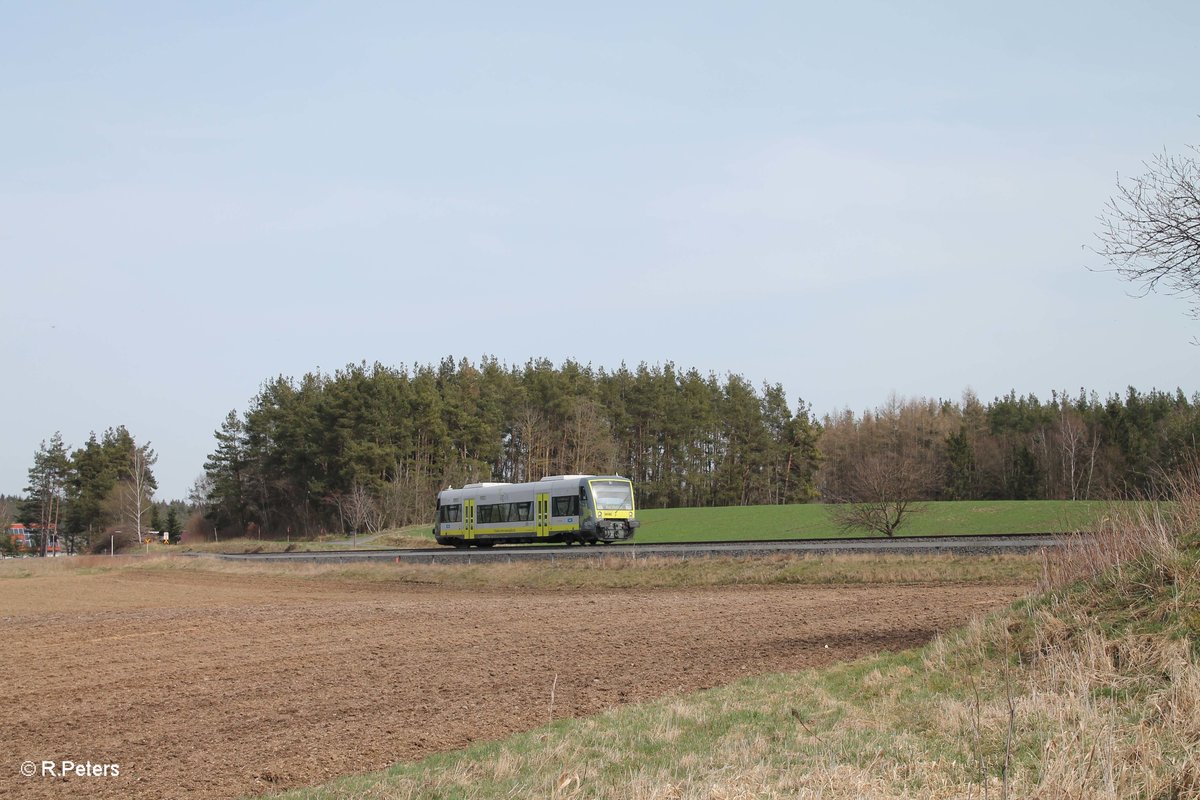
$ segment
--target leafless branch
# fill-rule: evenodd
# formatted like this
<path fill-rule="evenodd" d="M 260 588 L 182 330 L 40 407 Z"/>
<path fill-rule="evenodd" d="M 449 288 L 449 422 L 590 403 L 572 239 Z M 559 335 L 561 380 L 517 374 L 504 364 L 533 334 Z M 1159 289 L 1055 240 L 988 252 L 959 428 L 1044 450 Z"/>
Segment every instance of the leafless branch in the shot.
<path fill-rule="evenodd" d="M 1142 295 L 1162 289 L 1169 294 L 1187 298 L 1192 305 L 1191 315 L 1200 319 L 1200 165 L 1192 155 L 1174 156 L 1162 152 L 1145 164 L 1146 174 L 1118 182 L 1117 193 L 1109 201 L 1100 217 L 1099 247 L 1095 249 L 1121 277 L 1141 287 Z M 1200 153 L 1195 147 L 1190 147 L 1191 153 Z"/>
<path fill-rule="evenodd" d="M 892 537 L 908 516 L 923 509 L 918 501 L 933 483 L 934 473 L 931 467 L 915 453 L 907 450 L 888 450 L 865 455 L 850 466 L 849 474 L 843 482 L 845 495 L 837 498 L 840 502 L 831 509 L 831 517 L 844 531 L 865 530 Z"/>

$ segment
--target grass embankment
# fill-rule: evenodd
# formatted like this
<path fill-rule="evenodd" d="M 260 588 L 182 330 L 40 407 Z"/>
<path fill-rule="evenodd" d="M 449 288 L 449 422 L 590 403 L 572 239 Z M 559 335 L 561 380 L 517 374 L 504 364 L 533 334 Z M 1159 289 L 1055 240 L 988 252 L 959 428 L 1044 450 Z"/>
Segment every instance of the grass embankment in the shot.
<path fill-rule="evenodd" d="M 764 506 L 638 510 L 642 524 L 633 540 L 638 543 L 689 541 L 795 539 L 858 536 L 864 533 L 842 532 L 829 516 L 830 506 L 821 504 L 797 504 Z M 966 535 L 1068 532 L 1090 527 L 1107 511 L 1108 504 L 1090 501 L 957 501 L 923 503 L 920 511 L 907 518 L 897 536 Z"/>
<path fill-rule="evenodd" d="M 125 571 L 190 572 L 320 581 L 348 581 L 387 585 L 434 585 L 455 588 L 518 588 L 536 590 L 618 588 L 672 588 L 744 585 L 827 585 L 939 583 L 1033 583 L 1042 569 L 1033 556 L 960 557 L 952 556 L 843 556 L 815 558 L 780 556 L 732 559 L 612 558 L 538 564 L 521 562 L 468 565 L 421 565 L 370 562 L 361 564 L 283 563 L 181 558 L 168 553 L 152 557 L 100 556 L 53 559 L 25 559 L 0 562 L 0 579 L 63 574 L 90 574 Z"/>
<path fill-rule="evenodd" d="M 1200 798 L 1200 484 L 1167 509 L 1136 505 L 1109 516 L 1090 543 L 1081 542 L 1044 559 L 1042 592 L 914 651 L 883 655 L 822 670 L 754 678 L 715 690 L 617 710 L 586 719 L 557 721 L 531 733 L 285 795 L 294 798 L 768 798 L 923 797 Z"/>
<path fill-rule="evenodd" d="M 233 538 L 215 542 L 192 542 L 176 545 L 151 545 L 150 554 L 162 554 L 170 552 L 233 553 L 315 552 L 354 549 L 406 549 L 427 547 L 433 544 L 430 525 L 421 524 L 355 537 L 339 536 L 308 540 L 299 539 L 289 541 L 266 539 Z M 129 550 L 133 554 L 139 550 Z"/>

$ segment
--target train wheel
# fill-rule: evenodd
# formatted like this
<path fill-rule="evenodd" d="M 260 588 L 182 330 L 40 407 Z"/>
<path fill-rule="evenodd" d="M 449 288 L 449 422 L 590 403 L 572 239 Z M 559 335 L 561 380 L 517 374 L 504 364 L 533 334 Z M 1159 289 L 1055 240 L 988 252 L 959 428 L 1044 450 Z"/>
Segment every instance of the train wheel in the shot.
<path fill-rule="evenodd" d="M 476 546 L 480 548 L 489 548 L 495 545 L 495 541 L 476 541 Z"/>

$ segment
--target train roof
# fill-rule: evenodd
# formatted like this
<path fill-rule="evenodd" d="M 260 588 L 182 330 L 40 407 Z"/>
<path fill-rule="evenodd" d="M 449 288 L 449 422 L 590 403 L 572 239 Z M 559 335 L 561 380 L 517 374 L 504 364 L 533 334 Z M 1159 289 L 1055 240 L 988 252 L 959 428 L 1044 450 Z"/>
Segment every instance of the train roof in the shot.
<path fill-rule="evenodd" d="M 444 493 L 493 488 L 501 489 L 508 488 L 519 488 L 566 482 L 576 483 L 584 480 L 598 478 L 615 478 L 623 480 L 629 480 L 623 476 L 608 474 L 570 474 L 564 475 L 547 476 L 539 480 L 520 483 L 498 482 L 479 482 L 467 484 L 461 487 L 450 486 L 438 493 L 440 497 Z"/>

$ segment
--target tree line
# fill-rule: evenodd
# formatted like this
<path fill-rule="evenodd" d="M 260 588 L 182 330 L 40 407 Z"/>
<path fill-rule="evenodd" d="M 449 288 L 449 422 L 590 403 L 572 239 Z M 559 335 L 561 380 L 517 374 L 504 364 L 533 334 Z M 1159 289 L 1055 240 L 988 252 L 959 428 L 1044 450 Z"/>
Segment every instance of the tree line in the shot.
<path fill-rule="evenodd" d="M 1096 393 L 1052 391 L 1048 403 L 1012 392 L 985 405 L 970 391 L 958 402 L 892 399 L 879 408 L 858 416 L 848 411 L 824 417 L 820 442 L 823 459 L 818 482 L 822 500 L 844 504 L 833 510 L 833 518 L 844 528 L 892 534 L 912 503 L 927 500 L 1005 499 L 1012 500 L 1051 499 L 1071 500 L 1169 497 L 1177 473 L 1197 469 L 1196 446 L 1200 428 L 1200 396 L 1187 397 L 1182 391 L 1142 393 L 1132 388 L 1102 400 Z"/>
<path fill-rule="evenodd" d="M 53 532 L 66 552 L 83 552 L 107 547 L 119 538 L 118 544 L 140 541 L 151 530 L 158 530 L 161 523 L 173 521 L 179 527 L 179 509 L 176 505 L 156 504 L 151 500 L 158 485 L 152 472 L 157 456 L 148 443 L 139 445 L 124 425 L 106 430 L 100 437 L 92 433 L 82 447 L 71 450 L 58 432 L 42 443 L 34 456 L 24 497 L 17 502 L 0 504 L 0 518 L 12 519 L 30 527 L 40 554 L 45 555 Z M 5 535 L 4 548 L 11 551 L 15 544 Z"/>
<path fill-rule="evenodd" d="M 206 517 L 221 530 L 305 534 L 328 529 L 360 529 L 429 520 L 438 490 L 475 481 L 526 481 L 556 474 L 621 472 L 637 480 L 642 503 L 652 506 L 717 505 L 805 501 L 814 497 L 816 425 L 804 403 L 791 413 L 781 386 L 766 386 L 761 393 L 738 375 L 723 380 L 668 365 L 607 372 L 569 361 L 557 367 L 545 359 L 507 368 L 491 357 L 475 363 L 447 358 L 437 365 L 406 367 L 351 365 L 330 375 L 311 373 L 298 380 L 281 376 L 266 383 L 243 415 L 231 410 L 216 434 L 216 445 L 193 497 L 204 505 Z"/>
<path fill-rule="evenodd" d="M 802 399 L 791 405 L 779 383 L 756 387 L 739 375 L 717 376 L 668 364 L 606 370 L 567 361 L 557 366 L 543 358 L 508 367 L 487 356 L 476 363 L 463 359 L 418 366 L 350 365 L 331 374 L 309 373 L 298 379 L 280 376 L 265 383 L 243 414 L 231 410 L 216 433 L 216 446 L 192 495 L 211 525 L 222 532 L 307 535 L 322 531 L 366 530 L 429 520 L 439 489 L 476 481 L 525 481 L 556 474 L 618 473 L 634 479 L 642 507 L 716 506 L 854 500 L 868 464 L 901 464 L 913 499 L 1089 499 L 1140 496 L 1157 491 L 1157 477 L 1192 458 L 1200 431 L 1200 396 L 1154 390 L 1100 398 L 1096 393 L 1052 392 L 1048 400 L 1012 393 L 986 403 L 968 392 L 961 401 L 893 399 L 862 415 L 847 410 L 817 418 Z"/>

